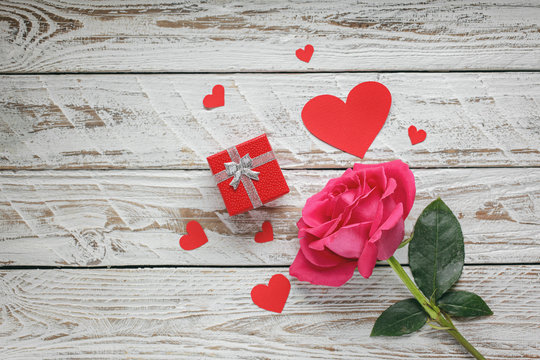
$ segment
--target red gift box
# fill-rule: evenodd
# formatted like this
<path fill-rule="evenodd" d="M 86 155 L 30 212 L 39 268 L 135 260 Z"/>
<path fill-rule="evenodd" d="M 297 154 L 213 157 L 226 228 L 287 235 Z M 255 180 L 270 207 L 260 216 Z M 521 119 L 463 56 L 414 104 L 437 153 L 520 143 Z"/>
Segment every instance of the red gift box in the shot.
<path fill-rule="evenodd" d="M 263 205 L 289 192 L 289 189 L 267 138 L 266 134 L 257 137 L 208 157 L 207 161 L 215 178 L 230 216 L 245 212 Z"/>

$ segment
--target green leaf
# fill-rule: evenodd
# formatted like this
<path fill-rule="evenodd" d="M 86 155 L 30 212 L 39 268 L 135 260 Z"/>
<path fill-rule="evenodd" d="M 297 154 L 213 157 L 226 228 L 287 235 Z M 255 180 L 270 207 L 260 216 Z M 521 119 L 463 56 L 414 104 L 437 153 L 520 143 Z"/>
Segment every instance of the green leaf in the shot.
<path fill-rule="evenodd" d="M 376 321 L 371 332 L 371 336 L 399 336 L 411 333 L 421 328 L 427 322 L 427 316 L 421 306 L 416 299 L 412 298 L 397 302 L 383 312 Z"/>
<path fill-rule="evenodd" d="M 460 277 L 464 262 L 464 245 L 461 227 L 456 217 L 443 201 L 439 198 L 426 207 L 416 222 L 414 229 L 414 238 L 409 244 L 409 261 L 411 270 L 416 283 L 422 292 L 429 298 L 439 299 Z"/>
<path fill-rule="evenodd" d="M 451 315 L 463 317 L 484 316 L 494 314 L 481 297 L 473 293 L 465 291 L 455 291 L 453 292 L 448 292 L 441 297 L 438 303 L 439 307 L 446 312 Z"/>

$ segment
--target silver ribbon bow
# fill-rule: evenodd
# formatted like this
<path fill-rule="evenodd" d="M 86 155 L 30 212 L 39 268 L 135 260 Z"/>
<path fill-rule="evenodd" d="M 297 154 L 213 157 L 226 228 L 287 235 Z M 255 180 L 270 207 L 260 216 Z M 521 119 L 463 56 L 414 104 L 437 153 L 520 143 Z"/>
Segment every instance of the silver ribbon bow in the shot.
<path fill-rule="evenodd" d="M 229 176 L 234 176 L 230 183 L 234 190 L 236 190 L 240 183 L 241 179 L 244 175 L 253 180 L 259 180 L 259 172 L 253 171 L 253 162 L 249 154 L 247 154 L 240 159 L 239 164 L 233 161 L 224 164 L 226 173 Z"/>

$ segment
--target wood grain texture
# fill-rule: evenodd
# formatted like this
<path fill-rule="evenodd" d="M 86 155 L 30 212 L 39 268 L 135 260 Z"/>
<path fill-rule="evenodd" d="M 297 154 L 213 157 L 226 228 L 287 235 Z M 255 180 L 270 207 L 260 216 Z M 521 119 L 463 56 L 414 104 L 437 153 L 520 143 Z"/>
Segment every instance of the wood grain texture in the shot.
<path fill-rule="evenodd" d="M 489 359 L 540 358 L 540 266 L 540 3 L 534 0 L 456 1 L 310 1 L 204 2 L 162 0 L 152 1 L 9 0 L 0 2 L 0 132 L 0 358 L 5 359 L 187 359 L 210 358 L 259 359 L 469 359 L 469 355 L 449 336 L 426 326 L 419 333 L 401 338 L 369 338 L 374 319 L 390 304 L 410 296 L 388 266 L 378 266 L 369 281 L 356 274 L 350 283 L 338 289 L 315 286 L 293 280 L 290 298 L 281 316 L 261 310 L 250 301 L 250 290 L 276 273 L 285 274 L 299 247 L 295 227 L 306 199 L 359 159 L 336 150 L 308 133 L 299 117 L 303 105 L 314 96 L 327 93 L 343 98 L 359 82 L 374 80 L 384 83 L 394 95 L 390 118 L 362 161 L 369 164 L 401 158 L 414 168 L 419 193 L 405 228 L 408 235 L 421 210 L 438 195 L 457 213 L 465 235 L 467 264 L 457 288 L 476 292 L 484 298 L 496 315 L 457 324 L 467 338 Z M 292 192 L 263 208 L 230 219 L 207 167 L 206 156 L 265 132 L 269 135 Z M 182 251 L 177 243 L 188 221 L 197 219 L 207 231 L 209 243 L 193 252 Z M 226 106 L 209 111 L 202 108 L 202 99 L 217 82 L 225 86 Z M 124 266 L 157 266 L 159 268 L 20 270 L 17 266 Z M 258 245 L 253 239 L 265 219 L 273 222 L 275 241 Z M 428 132 L 427 141 L 411 147 L 406 130 L 412 124 Z M 295 58 L 295 49 L 312 43 L 316 50 L 309 65 Z M 528 72 L 451 72 L 447 71 L 524 70 Z M 144 72 L 173 72 L 197 74 L 148 74 Z M 406 248 L 396 254 L 406 263 Z"/>
<path fill-rule="evenodd" d="M 4 265 L 94 266 L 121 265 L 290 265 L 299 248 L 296 225 L 307 198 L 320 190 L 329 179 L 340 175 L 342 171 L 318 170 L 288 170 L 284 174 L 292 192 L 264 207 L 235 217 L 229 217 L 209 171 L 60 171 L 2 172 L 0 178 L 0 263 Z M 540 169 L 464 169 L 442 170 L 414 170 L 417 184 L 417 199 L 405 227 L 408 235 L 422 209 L 439 196 L 446 202 L 459 218 L 466 240 L 466 262 L 471 263 L 492 263 L 537 262 L 540 255 Z M 209 243 L 196 250 L 184 251 L 180 249 L 178 241 L 190 219 L 199 221 L 209 237 Z M 271 220 L 276 240 L 263 244 L 254 243 L 254 236 L 265 220 Z M 400 251 L 399 260 L 406 261 L 405 251 Z"/>
<path fill-rule="evenodd" d="M 397 338 L 370 338 L 369 334 L 376 317 L 390 304 L 412 296 L 389 267 L 377 267 L 369 281 L 356 274 L 350 282 L 341 288 L 316 286 L 291 279 L 292 289 L 283 313 L 279 315 L 259 309 L 251 302 L 250 291 L 257 283 L 265 283 L 275 273 L 288 274 L 285 268 L 247 269 L 180 269 L 20 270 L 0 271 L 0 350 L 4 359 L 43 358 L 66 359 L 80 358 L 105 359 L 192 359 L 196 358 L 247 359 L 471 359 L 447 333 L 426 326 L 413 335 Z M 457 287 L 480 294 L 494 311 L 494 316 L 457 321 L 455 326 L 489 359 L 539 359 L 540 313 L 539 295 L 540 266 L 466 266 Z"/>
<path fill-rule="evenodd" d="M 148 168 L 207 169 L 206 157 L 225 148 L 266 132 L 283 168 L 337 168 L 350 166 L 359 159 L 327 145 L 310 134 L 304 126 L 300 116 L 304 104 L 313 96 L 328 93 L 345 99 L 349 91 L 360 82 L 374 80 L 384 83 L 393 94 L 393 103 L 388 120 L 363 159 L 367 163 L 388 161 L 398 158 L 415 167 L 441 167 L 540 166 L 540 73 L 449 73 L 425 74 L 402 73 L 398 74 L 254 74 L 218 75 L 154 75 L 0 76 L 0 169 L 71 169 Z M 201 100 L 217 82 L 225 86 L 226 106 L 212 110 L 204 110 Z M 406 131 L 411 124 L 428 132 L 427 140 L 413 147 Z"/>
<path fill-rule="evenodd" d="M 176 71 L 180 72 L 281 71 L 295 71 L 462 70 L 540 69 L 540 4 L 536 0 L 484 1 L 357 1 L 351 0 L 336 2 L 304 1 L 267 1 L 225 3 L 217 0 L 204 2 L 163 0 L 150 2 L 134 0 L 122 1 L 65 1 L 7 0 L 0 5 L 0 72 L 33 72 Z M 294 51 L 308 43 L 314 44 L 315 53 L 309 65 L 296 59 Z"/>

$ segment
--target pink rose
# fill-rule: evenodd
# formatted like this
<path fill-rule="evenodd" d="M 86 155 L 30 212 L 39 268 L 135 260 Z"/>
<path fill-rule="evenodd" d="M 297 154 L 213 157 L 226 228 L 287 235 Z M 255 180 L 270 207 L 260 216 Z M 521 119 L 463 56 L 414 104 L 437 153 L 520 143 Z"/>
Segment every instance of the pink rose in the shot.
<path fill-rule="evenodd" d="M 355 164 L 352 169 L 347 169 L 341 177 L 330 180 L 323 190 L 308 199 L 302 211 L 302 216 L 297 225 L 299 229 L 300 249 L 288 272 L 300 280 L 320 285 L 341 286 L 349 280 L 357 266 L 361 275 L 366 278 L 370 278 L 377 259 L 384 260 L 392 256 L 404 238 L 404 221 L 412 207 L 416 191 L 414 177 L 408 165 L 399 160 L 371 165 Z"/>

